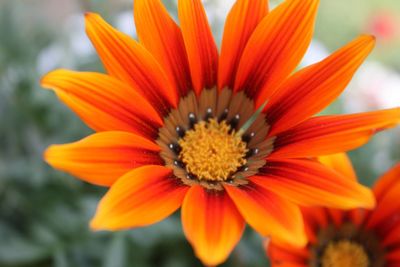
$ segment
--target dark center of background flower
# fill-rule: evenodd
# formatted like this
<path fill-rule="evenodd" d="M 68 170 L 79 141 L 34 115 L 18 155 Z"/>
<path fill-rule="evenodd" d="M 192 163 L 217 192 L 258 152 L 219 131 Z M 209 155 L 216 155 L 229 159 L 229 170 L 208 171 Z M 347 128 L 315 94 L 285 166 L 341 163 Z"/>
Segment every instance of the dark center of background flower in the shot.
<path fill-rule="evenodd" d="M 311 255 L 309 265 L 311 267 L 385 267 L 385 255 L 380 243 L 379 239 L 375 233 L 369 230 L 364 229 L 361 227 L 350 222 L 346 222 L 339 226 L 331 225 L 319 230 L 316 243 L 312 244 L 310 249 Z"/>
<path fill-rule="evenodd" d="M 322 267 L 369 267 L 369 259 L 363 246 L 355 242 L 347 240 L 342 240 L 335 242 L 330 242 L 326 248 L 322 256 L 321 263 L 322 261 Z"/>

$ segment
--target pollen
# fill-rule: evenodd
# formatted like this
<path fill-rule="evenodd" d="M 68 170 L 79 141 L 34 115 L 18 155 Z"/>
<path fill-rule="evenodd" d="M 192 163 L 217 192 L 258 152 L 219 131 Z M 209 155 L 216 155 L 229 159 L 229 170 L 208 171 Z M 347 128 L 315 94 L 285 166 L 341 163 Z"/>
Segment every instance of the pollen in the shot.
<path fill-rule="evenodd" d="M 369 258 L 364 248 L 361 244 L 347 240 L 341 240 L 343 241 L 332 242 L 327 246 L 323 254 L 322 259 L 322 267 L 368 267 L 370 262 L 369 263 Z"/>
<path fill-rule="evenodd" d="M 246 164 L 245 156 L 248 150 L 244 141 L 243 143 L 241 136 L 237 135 L 225 121 L 219 122 L 215 119 L 210 120 L 197 123 L 194 128 L 186 132 L 184 137 L 178 141 L 181 148 L 179 156 L 180 160 L 184 163 L 188 172 L 196 176 L 198 180 L 219 181 L 225 181 L 242 166 Z"/>

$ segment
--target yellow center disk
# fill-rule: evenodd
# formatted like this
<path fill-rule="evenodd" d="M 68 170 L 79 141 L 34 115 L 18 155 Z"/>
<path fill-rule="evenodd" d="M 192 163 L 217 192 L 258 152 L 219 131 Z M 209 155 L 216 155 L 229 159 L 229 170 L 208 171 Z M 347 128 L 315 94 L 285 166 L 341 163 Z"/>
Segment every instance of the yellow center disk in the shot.
<path fill-rule="evenodd" d="M 322 267 L 369 267 L 369 259 L 364 249 L 360 244 L 346 240 L 343 241 L 335 242 L 331 242 L 327 247 L 324 252 L 322 258 Z"/>
<path fill-rule="evenodd" d="M 179 155 L 180 160 L 186 165 L 187 171 L 197 176 L 198 180 L 219 181 L 224 181 L 228 179 L 232 173 L 236 172 L 238 168 L 246 164 L 245 154 L 248 150 L 245 142 L 243 142 L 240 136 L 235 134 L 235 131 L 231 131 L 231 127 L 225 121 L 219 122 L 213 118 L 208 121 L 202 121 L 196 124 L 193 129 L 186 132 L 184 137 L 178 141 L 181 147 L 181 151 Z"/>

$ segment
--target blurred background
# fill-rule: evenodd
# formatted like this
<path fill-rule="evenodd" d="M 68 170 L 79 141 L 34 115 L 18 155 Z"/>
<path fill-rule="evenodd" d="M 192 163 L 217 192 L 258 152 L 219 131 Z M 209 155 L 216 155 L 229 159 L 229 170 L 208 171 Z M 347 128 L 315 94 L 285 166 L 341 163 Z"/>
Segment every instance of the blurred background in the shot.
<path fill-rule="evenodd" d="M 132 0 L 0 0 L 0 267 L 43 267 L 77 267 L 98 266 L 103 267 L 150 266 L 173 267 L 200 266 L 183 235 L 178 214 L 160 223 L 150 227 L 117 233 L 91 232 L 88 228 L 88 223 L 95 210 L 96 205 L 105 190 L 82 182 L 66 174 L 53 170 L 42 161 L 43 150 L 50 144 L 71 142 L 88 135 L 91 131 L 49 91 L 40 89 L 39 78 L 47 72 L 58 67 L 80 70 L 104 71 L 84 31 L 83 12 L 88 11 L 98 12 L 117 28 L 135 37 L 132 10 Z M 316 62 L 361 33 L 371 33 L 377 36 L 377 47 L 364 65 L 360 69 L 347 90 L 325 113 L 348 113 L 400 106 L 400 0 L 321 0 L 315 38 L 302 64 L 306 65 Z M 400 159 L 400 132 L 398 128 L 380 134 L 364 147 L 350 153 L 362 183 L 371 185 L 377 177 Z M 229 259 L 223 266 L 269 266 L 262 248 L 262 239 L 248 228 L 242 240 Z M 225 17 L 234 0 L 204 0 L 216 39 L 220 42 Z M 172 15 L 176 17 L 176 2 L 164 1 Z M 271 6 L 275 5 L 280 1 L 272 1 Z"/>

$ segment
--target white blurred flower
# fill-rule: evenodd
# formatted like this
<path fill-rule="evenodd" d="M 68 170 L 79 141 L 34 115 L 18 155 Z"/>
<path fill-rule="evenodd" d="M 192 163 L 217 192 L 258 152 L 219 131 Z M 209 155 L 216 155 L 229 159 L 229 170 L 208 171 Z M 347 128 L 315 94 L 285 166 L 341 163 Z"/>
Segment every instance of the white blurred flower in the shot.
<path fill-rule="evenodd" d="M 324 59 L 330 55 L 330 53 L 326 47 L 320 42 L 319 41 L 314 39 L 311 43 L 301 63 L 301 67 L 305 67 L 318 62 Z"/>
<path fill-rule="evenodd" d="M 120 13 L 116 16 L 115 23 L 115 28 L 122 32 L 123 32 L 132 37 L 135 37 L 136 35 L 136 30 L 134 26 L 134 24 L 133 15 L 131 11 L 125 11 Z"/>
<path fill-rule="evenodd" d="M 348 88 L 342 96 L 344 101 L 344 107 L 346 112 L 360 112 L 362 111 L 389 108 L 400 106 L 400 74 L 378 62 L 370 62 L 366 61 L 361 67 Z"/>
<path fill-rule="evenodd" d="M 208 20 L 212 28 L 213 34 L 217 43 L 219 44 L 221 43 L 225 20 L 229 12 L 235 1 L 235 0 L 207 0 L 203 1 L 205 9 L 207 14 Z"/>
<path fill-rule="evenodd" d="M 209 20 L 212 22 L 225 19 L 229 11 L 233 5 L 235 1 L 236 0 L 224 0 L 220 1 L 214 0 L 205 0 L 203 2 L 206 9 Z"/>
<path fill-rule="evenodd" d="M 84 15 L 80 13 L 76 14 L 73 14 L 69 16 L 66 22 L 66 29 L 69 40 L 69 44 L 71 48 L 71 52 L 78 57 L 88 57 L 94 55 L 94 50 L 92 45 L 86 34 L 85 29 L 85 24 Z"/>
<path fill-rule="evenodd" d="M 61 65 L 64 50 L 63 47 L 55 43 L 54 43 L 42 50 L 39 54 L 37 58 L 37 69 L 39 74 L 42 75 L 52 70 Z"/>
<path fill-rule="evenodd" d="M 76 68 L 78 64 L 83 63 L 91 58 L 96 53 L 91 43 L 86 34 L 85 29 L 84 15 L 80 13 L 72 14 L 66 19 L 65 26 L 61 30 L 60 36 L 62 36 L 62 38 L 51 44 L 40 52 L 37 58 L 37 71 L 42 75 L 58 67 L 69 68 Z"/>

